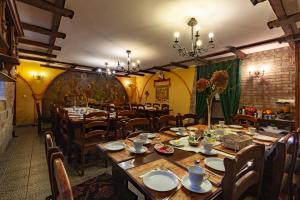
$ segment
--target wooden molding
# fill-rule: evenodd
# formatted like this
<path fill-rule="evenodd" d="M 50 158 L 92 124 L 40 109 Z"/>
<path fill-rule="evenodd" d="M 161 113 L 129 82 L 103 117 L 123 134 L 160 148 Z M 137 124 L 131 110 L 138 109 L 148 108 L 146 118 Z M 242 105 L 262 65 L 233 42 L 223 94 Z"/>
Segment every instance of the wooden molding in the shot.
<path fill-rule="evenodd" d="M 254 6 L 259 3 L 266 1 L 267 0 L 250 0 Z"/>
<path fill-rule="evenodd" d="M 230 46 L 226 47 L 229 51 L 235 54 L 237 58 L 242 59 L 246 58 L 247 55 L 242 51 L 233 46 Z"/>
<path fill-rule="evenodd" d="M 274 20 L 267 23 L 267 24 L 270 29 L 283 26 L 287 25 L 300 21 L 300 12 L 289 16 L 286 18 L 282 20 Z"/>
<path fill-rule="evenodd" d="M 18 58 L 6 55 L 7 54 L 0 53 L 0 61 L 2 61 L 6 63 L 15 65 L 19 65 L 19 61 Z"/>
<path fill-rule="evenodd" d="M 31 54 L 39 56 L 43 56 L 51 58 L 56 58 L 57 56 L 58 55 L 50 54 L 43 52 L 36 51 L 24 49 L 18 49 L 18 50 L 20 53 Z"/>
<path fill-rule="evenodd" d="M 296 42 L 295 51 L 295 63 L 296 67 L 295 88 L 295 114 L 296 128 L 300 127 L 300 42 Z"/>
<path fill-rule="evenodd" d="M 53 36 L 59 38 L 65 39 L 66 38 L 66 34 L 61 32 L 52 32 L 52 30 L 42 27 L 35 25 L 30 24 L 23 22 L 22 21 L 22 25 L 23 29 L 35 32 L 46 35 Z"/>
<path fill-rule="evenodd" d="M 171 65 L 182 68 L 187 69 L 188 69 L 188 66 L 184 64 L 180 63 L 172 62 L 169 64 Z"/>
<path fill-rule="evenodd" d="M 19 41 L 21 43 L 29 45 L 36 46 L 47 49 L 49 48 L 49 44 L 44 43 L 36 41 L 29 40 L 24 38 L 20 38 Z M 61 50 L 61 47 L 57 46 L 54 46 L 53 49 L 59 51 Z"/>
<path fill-rule="evenodd" d="M 139 72 L 151 74 L 155 74 L 157 73 L 147 70 L 139 70 Z"/>
<path fill-rule="evenodd" d="M 53 13 L 57 13 L 65 17 L 73 18 L 75 12 L 69 9 L 56 7 L 54 4 L 44 0 L 17 0 L 19 1 L 39 8 Z"/>
<path fill-rule="evenodd" d="M 23 37 L 24 35 L 24 34 L 21 24 L 19 15 L 17 7 L 15 0 L 6 0 L 9 10 L 11 14 L 11 17 L 13 21 L 18 37 Z"/>
<path fill-rule="evenodd" d="M 0 71 L 0 81 L 9 82 L 16 82 L 16 80 L 15 79 Z"/>
<path fill-rule="evenodd" d="M 128 73 L 124 74 L 128 76 L 129 75 L 131 75 L 143 76 L 145 75 L 137 72 L 130 72 L 132 73 Z"/>
<path fill-rule="evenodd" d="M 169 72 L 172 70 L 164 68 L 160 66 L 155 66 L 149 69 L 153 69 L 161 71 Z M 168 66 L 169 66 L 169 65 L 168 64 Z"/>

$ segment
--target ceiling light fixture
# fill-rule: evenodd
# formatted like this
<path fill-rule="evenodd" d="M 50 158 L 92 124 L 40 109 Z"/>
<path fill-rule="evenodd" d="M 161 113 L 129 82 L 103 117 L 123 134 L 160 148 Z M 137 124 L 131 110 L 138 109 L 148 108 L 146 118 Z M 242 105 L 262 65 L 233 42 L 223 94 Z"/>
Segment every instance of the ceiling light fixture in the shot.
<path fill-rule="evenodd" d="M 105 62 L 105 71 L 104 75 L 107 77 L 110 77 L 115 75 L 116 73 L 116 71 L 115 70 L 111 70 L 108 66 L 108 62 Z M 101 68 L 99 68 L 95 71 L 102 76 L 103 74 L 103 72 Z"/>
<path fill-rule="evenodd" d="M 118 60 L 118 69 L 121 71 L 128 73 L 134 72 L 138 72 L 140 69 L 140 60 L 137 60 L 135 64 L 135 62 L 131 62 L 130 56 L 131 52 L 131 50 L 126 50 L 127 56 L 127 64 L 126 66 L 124 62 L 119 62 Z"/>
<path fill-rule="evenodd" d="M 201 40 L 200 39 L 199 30 L 199 26 L 197 26 L 198 23 L 196 19 L 195 18 L 191 18 L 187 24 L 187 25 L 191 27 L 191 50 L 189 51 L 184 47 L 180 44 L 179 39 L 180 34 L 179 32 L 175 32 L 174 34 L 175 40 L 173 46 L 178 52 L 180 56 L 185 57 L 190 57 L 195 58 L 200 57 L 203 53 L 208 51 L 210 48 L 214 48 L 215 44 L 214 43 L 213 37 L 214 39 L 214 35 L 213 33 L 209 33 L 208 35 L 209 39 L 208 44 L 204 47 L 202 46 L 203 44 Z M 194 36 L 194 31 L 196 31 L 195 35 Z"/>

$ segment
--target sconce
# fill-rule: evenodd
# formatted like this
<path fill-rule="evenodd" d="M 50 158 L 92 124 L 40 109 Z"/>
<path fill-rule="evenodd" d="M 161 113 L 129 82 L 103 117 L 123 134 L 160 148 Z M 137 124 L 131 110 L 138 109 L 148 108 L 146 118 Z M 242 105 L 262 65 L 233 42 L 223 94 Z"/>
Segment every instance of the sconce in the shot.
<path fill-rule="evenodd" d="M 31 72 L 32 77 L 36 80 L 41 80 L 45 77 L 45 73 L 43 72 L 38 73 L 34 72 Z"/>
<path fill-rule="evenodd" d="M 252 67 L 251 66 L 248 70 L 249 76 L 255 78 L 260 79 L 264 76 L 265 72 L 265 71 L 264 67 L 261 67 L 260 69 Z"/>

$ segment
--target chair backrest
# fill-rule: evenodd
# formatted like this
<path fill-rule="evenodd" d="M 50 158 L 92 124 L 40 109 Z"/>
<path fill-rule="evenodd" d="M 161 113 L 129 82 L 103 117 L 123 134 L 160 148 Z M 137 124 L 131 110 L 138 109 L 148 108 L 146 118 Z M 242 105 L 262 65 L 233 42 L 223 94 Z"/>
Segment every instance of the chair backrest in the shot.
<path fill-rule="evenodd" d="M 285 171 L 284 175 L 283 180 L 281 191 L 282 194 L 286 194 L 288 197 L 288 199 L 292 199 L 292 198 L 294 191 L 293 181 L 298 151 L 299 141 L 299 137 L 298 133 L 290 133 L 280 140 L 280 142 L 283 142 L 286 146 L 286 156 L 284 169 Z"/>
<path fill-rule="evenodd" d="M 121 117 L 122 118 L 123 117 L 132 118 L 136 117 L 136 112 L 132 110 L 122 110 L 118 112 L 117 113 L 117 118 Z"/>
<path fill-rule="evenodd" d="M 145 106 L 151 107 L 152 105 L 152 103 L 145 103 Z"/>
<path fill-rule="evenodd" d="M 133 118 L 135 119 L 131 119 L 126 122 L 122 129 L 123 131 L 123 137 L 127 137 L 132 133 L 137 131 L 137 127 L 138 128 L 149 131 L 153 130 L 152 129 L 151 124 L 151 120 L 150 120 L 146 118 Z M 141 129 L 140 131 L 142 131 Z"/>
<path fill-rule="evenodd" d="M 161 108 L 159 107 L 161 107 L 159 103 L 153 103 L 153 107 L 159 109 Z"/>
<path fill-rule="evenodd" d="M 103 118 L 104 120 L 108 120 L 109 118 L 109 112 L 103 111 L 96 111 L 98 112 L 93 112 L 86 114 L 83 115 L 84 120 L 91 120 L 89 119 L 95 117 L 98 118 Z"/>
<path fill-rule="evenodd" d="M 257 123 L 257 119 L 252 116 L 246 115 L 236 114 L 238 115 L 233 116 L 233 118 L 234 122 L 238 124 L 243 126 L 244 127 L 254 126 L 256 127 Z"/>
<path fill-rule="evenodd" d="M 223 199 L 230 200 L 237 200 L 241 198 L 247 191 L 248 193 L 250 188 L 253 196 L 257 199 L 259 199 L 260 192 L 261 188 L 262 179 L 264 166 L 264 153 L 265 149 L 263 145 L 251 145 L 246 147 L 237 153 L 235 159 L 225 158 L 224 161 L 225 169 L 225 173 L 224 177 L 222 181 L 222 191 Z"/>
<path fill-rule="evenodd" d="M 282 187 L 283 178 L 285 169 L 286 151 L 286 146 L 285 144 L 281 142 L 277 142 L 277 143 L 273 149 L 269 150 L 270 151 L 271 151 L 265 161 L 265 165 L 264 170 L 262 187 L 261 194 L 261 199 L 279 199 L 280 192 Z"/>
<path fill-rule="evenodd" d="M 137 109 L 140 110 L 145 110 L 145 106 L 140 104 L 138 106 L 137 104 Z"/>
<path fill-rule="evenodd" d="M 158 129 L 167 128 L 175 127 L 179 126 L 178 117 L 179 116 L 167 115 L 164 115 L 160 116 L 160 117 L 156 119 L 158 125 Z"/>
<path fill-rule="evenodd" d="M 162 110 L 169 110 L 169 105 L 167 104 L 162 104 L 161 107 Z"/>
<path fill-rule="evenodd" d="M 52 154 L 51 159 L 51 172 L 53 183 L 54 192 L 51 196 L 55 199 L 64 200 L 73 200 L 73 195 L 71 185 L 67 174 L 63 163 L 64 158 L 62 153 L 61 152 L 57 152 L 57 153 Z"/>
<path fill-rule="evenodd" d="M 199 117 L 195 114 L 194 114 L 188 113 L 190 114 L 179 115 L 180 126 L 184 126 L 186 127 L 195 125 L 199 124 Z M 185 122 L 186 121 L 188 122 Z"/>
<path fill-rule="evenodd" d="M 51 158 L 52 154 L 59 152 L 59 150 L 56 146 L 55 148 L 52 137 L 52 132 L 46 132 L 45 139 L 45 148 L 46 158 L 48 169 L 48 171 L 50 183 L 52 194 L 54 194 L 53 181 L 51 173 Z"/>

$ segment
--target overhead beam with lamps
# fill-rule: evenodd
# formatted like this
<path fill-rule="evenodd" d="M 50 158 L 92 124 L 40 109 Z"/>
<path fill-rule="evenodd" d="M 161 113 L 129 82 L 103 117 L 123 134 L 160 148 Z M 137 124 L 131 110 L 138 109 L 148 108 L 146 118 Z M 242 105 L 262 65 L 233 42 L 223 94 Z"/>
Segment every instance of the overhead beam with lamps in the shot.
<path fill-rule="evenodd" d="M 300 22 L 300 12 L 297 13 L 292 15 L 291 15 L 284 19 L 280 20 L 274 20 L 267 23 L 267 24 L 270 29 L 283 26 L 298 22 L 299 20 Z"/>
<path fill-rule="evenodd" d="M 56 5 L 45 0 L 17 0 L 19 1 L 39 8 L 53 13 L 57 13 L 65 17 L 73 18 L 75 12 L 69 9 L 57 7 Z"/>
<path fill-rule="evenodd" d="M 61 32 L 53 33 L 52 30 L 42 27 L 35 25 L 30 24 L 23 22 L 22 21 L 22 25 L 23 29 L 34 32 L 42 34 L 51 36 L 54 35 L 54 37 L 65 39 L 66 38 L 66 34 Z"/>
<path fill-rule="evenodd" d="M 242 51 L 233 46 L 227 46 L 226 48 L 231 52 L 236 55 L 237 58 L 242 59 L 246 58 L 247 54 Z"/>
<path fill-rule="evenodd" d="M 20 38 L 19 41 L 20 43 L 28 45 L 35 46 L 47 49 L 49 48 L 49 44 L 40 42 L 27 39 L 23 38 Z M 57 45 L 53 46 L 53 49 L 59 51 L 61 50 L 61 47 L 59 46 L 55 46 Z"/>
<path fill-rule="evenodd" d="M 172 65 L 176 67 L 185 68 L 183 69 L 188 69 L 188 66 L 184 64 L 180 63 L 172 62 L 169 64 Z"/>
<path fill-rule="evenodd" d="M 167 69 L 160 66 L 155 66 L 149 69 L 152 69 L 162 71 L 169 72 L 172 70 L 168 69 Z"/>
<path fill-rule="evenodd" d="M 139 70 L 139 72 L 151 74 L 155 74 L 157 73 L 147 70 Z"/>

